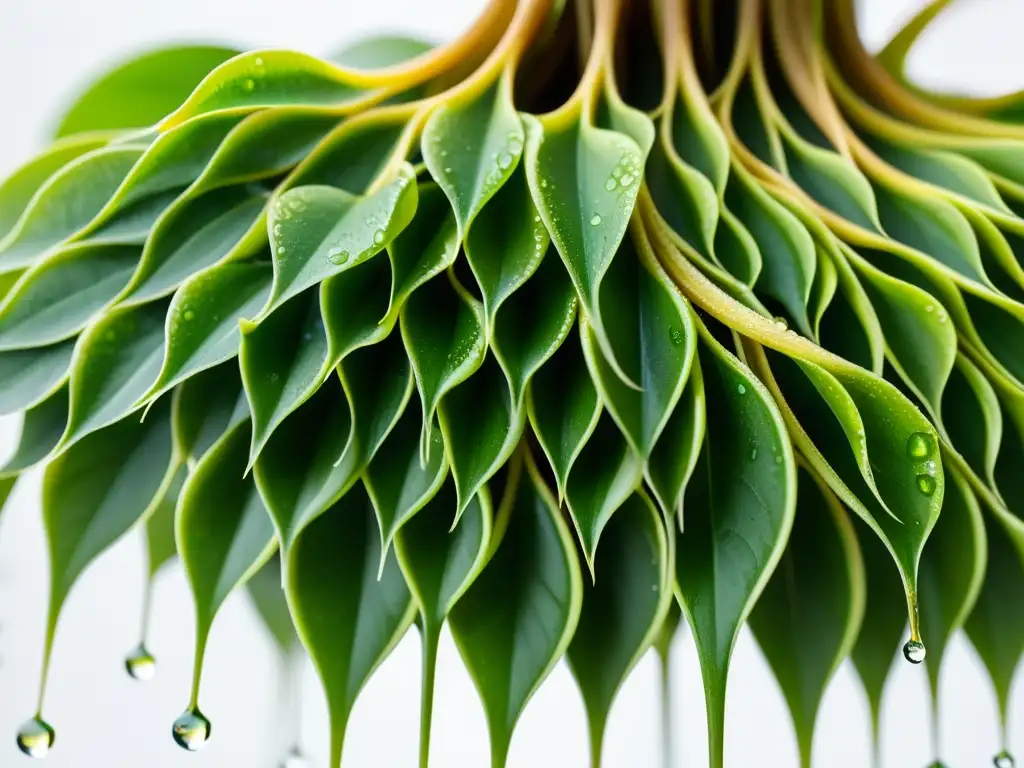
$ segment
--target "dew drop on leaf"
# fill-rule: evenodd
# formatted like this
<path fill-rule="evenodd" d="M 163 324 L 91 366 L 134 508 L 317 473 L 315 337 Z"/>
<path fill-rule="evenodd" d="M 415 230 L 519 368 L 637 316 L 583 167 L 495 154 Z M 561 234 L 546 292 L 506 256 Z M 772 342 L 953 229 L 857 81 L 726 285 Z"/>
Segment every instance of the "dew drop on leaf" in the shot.
<path fill-rule="evenodd" d="M 590 220 L 590 224 L 593 226 L 597 226 L 601 224 L 602 220 L 601 215 L 595 214 Z"/>
<path fill-rule="evenodd" d="M 247 92 L 252 92 L 255 87 L 255 81 L 251 78 L 247 78 L 242 82 L 243 89 Z"/>
<path fill-rule="evenodd" d="M 928 433 L 920 432 L 915 432 L 908 438 L 907 447 L 907 454 L 910 458 L 917 459 L 927 459 L 932 455 L 935 449 L 933 438 Z"/>
<path fill-rule="evenodd" d="M 55 731 L 51 726 L 39 717 L 35 717 L 26 722 L 19 730 L 17 736 L 17 744 L 21 752 L 32 758 L 45 758 L 55 742 Z"/>
<path fill-rule="evenodd" d="M 130 677 L 137 681 L 144 682 L 151 680 L 154 676 L 156 672 L 156 661 L 142 643 L 137 648 L 132 651 L 125 660 L 125 668 Z"/>
<path fill-rule="evenodd" d="M 919 474 L 916 479 L 916 484 L 919 491 L 926 496 L 931 496 L 934 492 L 936 488 L 936 482 L 935 478 L 927 474 Z"/>
<path fill-rule="evenodd" d="M 385 238 L 385 234 L 383 230 L 379 229 L 374 232 L 373 240 L 374 244 L 379 245 L 383 243 Z"/>
<path fill-rule="evenodd" d="M 746 387 L 742 383 L 737 386 L 737 390 L 738 394 L 743 395 L 746 393 Z"/>
<path fill-rule="evenodd" d="M 618 182 L 613 176 L 606 181 L 605 185 L 605 189 L 610 192 L 615 190 L 618 186 Z"/>
<path fill-rule="evenodd" d="M 350 256 L 349 252 L 339 246 L 331 248 L 328 252 L 328 258 L 333 264 L 341 265 L 347 262 Z"/>
<path fill-rule="evenodd" d="M 669 332 L 671 341 L 674 346 L 680 346 L 684 343 L 684 338 L 682 333 L 679 328 L 674 327 L 670 327 Z"/>
<path fill-rule="evenodd" d="M 924 644 L 919 641 L 911 640 L 904 645 L 903 654 L 907 661 L 913 664 L 920 664 L 925 660 L 927 653 Z"/>
<path fill-rule="evenodd" d="M 209 740 L 212 728 L 210 721 L 204 716 L 198 708 L 193 708 L 185 711 L 174 723 L 172 727 L 172 734 L 176 743 L 184 749 L 194 752 L 202 748 Z"/>
<path fill-rule="evenodd" d="M 190 321 L 194 320 L 195 316 L 195 312 L 190 309 L 185 309 L 182 314 L 184 321 Z"/>

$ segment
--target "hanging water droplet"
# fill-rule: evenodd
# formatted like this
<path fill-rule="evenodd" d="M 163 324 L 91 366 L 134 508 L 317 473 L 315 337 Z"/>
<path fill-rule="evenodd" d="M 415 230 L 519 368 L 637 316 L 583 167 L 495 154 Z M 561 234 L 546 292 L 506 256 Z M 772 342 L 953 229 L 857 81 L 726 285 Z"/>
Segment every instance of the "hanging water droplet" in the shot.
<path fill-rule="evenodd" d="M 174 723 L 172 727 L 172 734 L 176 743 L 184 749 L 194 752 L 202 748 L 209 740 L 212 727 L 210 722 L 197 707 L 185 711 Z"/>
<path fill-rule="evenodd" d="M 1014 768 L 1015 764 L 1015 761 L 1008 751 L 1003 750 L 993 758 L 993 763 L 996 768 Z"/>
<path fill-rule="evenodd" d="M 919 474 L 916 479 L 916 484 L 919 491 L 924 495 L 931 496 L 934 492 L 936 488 L 936 482 L 935 478 L 927 474 Z"/>
<path fill-rule="evenodd" d="M 51 726 L 39 717 L 35 717 L 23 724 L 17 735 L 17 744 L 21 752 L 32 758 L 45 758 L 55 742 L 55 731 Z"/>
<path fill-rule="evenodd" d="M 593 226 L 597 226 L 601 224 L 602 220 L 601 216 L 599 214 L 595 214 L 590 220 L 590 224 Z"/>
<path fill-rule="evenodd" d="M 746 387 L 742 383 L 737 386 L 737 392 L 741 395 L 745 394 L 746 390 Z"/>
<path fill-rule="evenodd" d="M 293 746 L 287 753 L 281 763 L 280 768 L 308 768 L 311 764 L 309 760 L 305 757 L 298 746 Z"/>
<path fill-rule="evenodd" d="M 125 667 L 130 677 L 141 682 L 145 682 L 150 680 L 154 677 L 156 670 L 156 660 L 145 647 L 144 644 L 140 644 L 137 648 L 132 651 L 125 660 Z"/>
<path fill-rule="evenodd" d="M 350 256 L 348 251 L 339 246 L 334 246 L 328 252 L 328 258 L 333 264 L 341 265 L 347 262 Z"/>
<path fill-rule="evenodd" d="M 933 438 L 928 433 L 922 432 L 915 432 L 908 438 L 907 447 L 907 453 L 910 458 L 917 459 L 928 459 L 933 453 L 935 448 Z"/>
<path fill-rule="evenodd" d="M 903 654 L 907 661 L 913 664 L 920 664 L 926 659 L 926 648 L 920 641 L 910 640 L 903 646 Z"/>

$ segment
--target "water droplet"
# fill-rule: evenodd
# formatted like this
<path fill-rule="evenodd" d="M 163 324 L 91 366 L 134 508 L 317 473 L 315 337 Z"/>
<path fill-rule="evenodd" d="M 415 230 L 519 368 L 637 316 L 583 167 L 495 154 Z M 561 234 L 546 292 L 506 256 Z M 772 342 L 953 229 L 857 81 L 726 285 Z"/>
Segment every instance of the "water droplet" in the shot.
<path fill-rule="evenodd" d="M 681 346 L 684 341 L 684 337 L 682 333 L 678 328 L 674 327 L 670 327 L 669 330 L 670 338 L 673 345 L 677 346 Z"/>
<path fill-rule="evenodd" d="M 55 742 L 55 732 L 53 728 L 39 717 L 35 717 L 23 724 L 17 735 L 17 744 L 22 753 L 33 758 L 45 758 Z"/>
<path fill-rule="evenodd" d="M 540 184 L 541 188 L 547 188 L 548 186 L 548 182 L 545 180 L 541 180 Z"/>
<path fill-rule="evenodd" d="M 185 309 L 182 316 L 185 321 L 190 321 L 194 320 L 195 316 L 195 312 L 190 309 Z"/>
<path fill-rule="evenodd" d="M 634 180 L 634 176 L 629 173 L 624 173 L 621 177 L 620 182 L 624 188 L 625 187 L 630 186 Z"/>
<path fill-rule="evenodd" d="M 997 768 L 1014 768 L 1015 764 L 1015 760 L 1014 759 L 1007 750 L 1003 750 L 993 758 L 993 765 Z"/>
<path fill-rule="evenodd" d="M 498 159 L 498 166 L 503 170 L 507 169 L 511 166 L 513 159 L 512 155 L 506 153 L 502 153 Z"/>
<path fill-rule="evenodd" d="M 264 61 L 262 57 L 258 56 L 257 56 L 254 61 L 254 66 L 257 68 L 262 68 L 264 65 Z"/>
<path fill-rule="evenodd" d="M 374 244 L 379 245 L 383 243 L 385 238 L 385 232 L 381 229 L 379 229 L 374 232 L 373 239 Z"/>
<path fill-rule="evenodd" d="M 281 763 L 280 768 L 308 768 L 311 764 L 309 760 L 304 756 L 298 746 L 293 746 L 288 752 Z"/>
<path fill-rule="evenodd" d="M 172 734 L 176 743 L 184 749 L 194 752 L 202 748 L 210 738 L 212 726 L 209 720 L 202 714 L 198 708 L 193 708 L 185 711 L 174 723 L 172 727 Z"/>
<path fill-rule="evenodd" d="M 125 667 L 130 677 L 138 681 L 143 682 L 151 680 L 154 676 L 156 672 L 156 660 L 145 647 L 144 644 L 140 644 L 137 648 L 133 650 L 125 660 Z"/>
<path fill-rule="evenodd" d="M 931 496 L 934 492 L 936 488 L 936 482 L 935 478 L 927 474 L 919 474 L 916 479 L 916 484 L 919 491 L 926 496 Z"/>
<path fill-rule="evenodd" d="M 776 455 L 775 458 L 775 462 L 778 466 L 782 463 L 783 459 L 782 455 Z"/>
<path fill-rule="evenodd" d="M 774 318 L 774 323 L 779 329 L 784 330 L 788 330 L 788 323 L 786 319 L 782 316 L 778 316 Z"/>
<path fill-rule="evenodd" d="M 270 379 L 273 383 L 279 380 L 280 378 L 279 374 L 275 372 L 271 374 Z"/>
<path fill-rule="evenodd" d="M 758 450 L 755 446 L 751 451 L 750 458 L 751 460 L 755 460 L 758 454 Z"/>
<path fill-rule="evenodd" d="M 452 168 L 450 167 L 445 167 L 444 169 L 444 173 L 448 174 L 452 173 Z"/>
<path fill-rule="evenodd" d="M 243 89 L 247 92 L 252 92 L 255 87 L 255 82 L 253 78 L 248 78 L 243 81 L 242 85 Z"/>
<path fill-rule="evenodd" d="M 593 226 L 597 226 L 601 224 L 602 220 L 601 215 L 595 214 L 590 220 L 590 224 Z"/>
<path fill-rule="evenodd" d="M 606 181 L 605 185 L 605 189 L 610 192 L 615 190 L 618 186 L 618 182 L 613 176 Z"/>
<path fill-rule="evenodd" d="M 927 459 L 932 455 L 935 449 L 934 440 L 930 434 L 923 432 L 915 432 L 908 438 L 907 447 L 907 454 L 910 458 L 917 459 Z"/>
<path fill-rule="evenodd" d="M 328 258 L 333 264 L 341 265 L 347 262 L 350 256 L 349 252 L 340 246 L 334 246 L 328 252 Z"/>
<path fill-rule="evenodd" d="M 615 168 L 612 173 L 613 177 L 617 179 L 623 175 L 624 171 L 621 166 Z"/>
<path fill-rule="evenodd" d="M 926 648 L 920 641 L 910 640 L 903 646 L 903 654 L 907 661 L 913 664 L 920 664 L 926 659 Z"/>
<path fill-rule="evenodd" d="M 935 306 L 931 304 L 927 304 L 924 309 L 927 313 L 931 313 L 935 311 Z"/>
<path fill-rule="evenodd" d="M 744 395 L 746 391 L 746 389 L 745 385 L 741 384 L 740 383 L 737 387 L 737 391 L 740 395 Z"/>

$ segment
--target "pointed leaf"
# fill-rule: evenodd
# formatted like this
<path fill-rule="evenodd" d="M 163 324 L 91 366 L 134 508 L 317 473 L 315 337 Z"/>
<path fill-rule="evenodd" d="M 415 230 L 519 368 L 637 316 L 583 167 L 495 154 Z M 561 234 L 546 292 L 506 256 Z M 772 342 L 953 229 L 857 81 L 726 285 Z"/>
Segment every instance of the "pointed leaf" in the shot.
<path fill-rule="evenodd" d="M 0 390 L 0 413 L 7 414 L 29 409 L 53 393 L 67 377 L 75 344 L 74 338 L 52 345 L 0 353 L 0 380 L 3 384 Z"/>
<path fill-rule="evenodd" d="M 174 436 L 176 448 L 186 462 L 193 467 L 221 436 L 249 417 L 249 413 L 236 362 L 228 361 L 212 368 L 200 372 L 183 382 L 175 391 L 172 414 Z"/>
<path fill-rule="evenodd" d="M 277 645 L 282 654 L 288 656 L 299 642 L 288 606 L 283 586 L 281 557 L 274 555 L 252 577 L 246 585 L 251 600 L 266 629 Z"/>

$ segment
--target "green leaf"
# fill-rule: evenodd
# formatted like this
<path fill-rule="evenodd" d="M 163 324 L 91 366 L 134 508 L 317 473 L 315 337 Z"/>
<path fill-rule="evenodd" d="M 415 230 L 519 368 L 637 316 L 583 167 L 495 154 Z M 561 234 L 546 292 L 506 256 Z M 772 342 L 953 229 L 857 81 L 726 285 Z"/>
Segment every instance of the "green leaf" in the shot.
<path fill-rule="evenodd" d="M 175 525 L 176 509 L 180 494 L 188 475 L 187 469 L 183 466 L 179 466 L 169 484 L 145 524 L 145 534 L 147 558 L 148 577 L 151 582 L 164 565 L 170 562 L 177 554 L 175 535 Z"/>
<path fill-rule="evenodd" d="M 673 576 L 669 561 L 669 546 L 662 518 L 646 494 L 639 492 L 629 498 L 606 529 L 605 545 L 594 563 L 598 578 L 594 583 L 585 585 L 579 623 L 567 653 L 567 660 L 581 691 L 589 720 L 592 765 L 599 766 L 602 761 L 602 749 L 607 722 L 615 697 L 629 673 L 652 644 L 673 601 Z"/>
<path fill-rule="evenodd" d="M 740 629 L 782 555 L 793 522 L 797 487 L 793 452 L 780 413 L 763 385 L 700 326 L 701 340 L 698 348 L 707 404 L 707 425 L 703 449 L 684 499 L 686 527 L 678 540 L 677 576 L 683 608 L 696 642 L 707 701 L 710 766 L 719 768 L 723 765 L 725 700 L 729 662 Z"/>
<path fill-rule="evenodd" d="M 532 276 L 501 306 L 491 325 L 491 348 L 505 373 L 516 409 L 522 406 L 531 379 L 540 372 L 569 336 L 574 326 L 577 304 L 576 294 L 561 261 L 550 250 Z"/>
<path fill-rule="evenodd" d="M 192 93 L 182 106 L 161 123 L 160 128 L 165 131 L 184 123 L 194 116 L 215 112 L 250 112 L 262 108 L 301 105 L 331 108 L 341 114 L 355 110 L 374 94 L 366 80 L 312 56 L 296 52 L 271 50 L 247 53 L 234 57 L 211 72 Z"/>
<path fill-rule="evenodd" d="M 426 440 L 439 403 L 448 392 L 471 376 L 481 366 L 486 353 L 485 322 L 482 306 L 449 273 L 435 278 L 413 294 L 401 312 L 401 331 L 420 396 L 424 419 L 420 454 L 427 459 L 429 444 Z"/>
<path fill-rule="evenodd" d="M 483 703 L 490 733 L 492 768 L 504 768 L 514 727 L 530 698 L 566 650 L 579 620 L 582 598 L 582 580 L 571 536 L 559 513 L 557 505 L 532 466 L 519 484 L 509 508 L 508 526 L 492 559 L 452 610 L 449 619 L 453 635 Z"/>
<path fill-rule="evenodd" d="M 412 221 L 417 205 L 417 188 L 414 170 L 404 163 L 395 179 L 362 198 L 337 188 L 322 186 L 295 187 L 278 197 L 267 218 L 274 258 L 274 284 L 271 296 L 259 319 L 264 318 L 290 298 L 334 274 L 356 266 L 384 249 Z"/>
<path fill-rule="evenodd" d="M 601 401 L 587 367 L 578 336 L 570 334 L 548 362 L 537 372 L 531 385 L 527 390 L 527 406 L 530 423 L 555 475 L 559 498 L 563 497 L 570 472 L 586 443 L 596 428 L 603 409 Z"/>
<path fill-rule="evenodd" d="M 415 615 L 410 593 L 394 557 L 389 558 L 379 574 L 380 540 L 372 505 L 361 485 L 357 485 L 326 513 L 313 522 L 297 540 L 287 560 L 287 591 L 297 630 L 317 669 L 327 698 L 331 736 L 331 766 L 340 766 L 345 733 L 352 707 L 365 683 L 406 632 Z"/>
<path fill-rule="evenodd" d="M 395 537 L 395 552 L 419 612 L 422 627 L 423 649 L 423 682 L 422 686 L 420 760 L 422 768 L 426 768 L 429 752 L 438 643 L 443 624 L 456 603 L 475 580 L 486 563 L 494 520 L 494 514 L 489 493 L 481 492 L 471 500 L 456 527 L 450 531 L 457 505 L 454 483 L 449 480 L 442 485 L 440 491 L 400 529 Z"/>
<path fill-rule="evenodd" d="M 0 184 L 0 243 L 15 226 L 22 214 L 30 204 L 36 194 L 46 181 L 72 161 L 87 153 L 104 146 L 112 137 L 108 134 L 92 135 L 73 137 L 53 143 L 30 161 L 18 168 Z"/>
<path fill-rule="evenodd" d="M 246 188 L 232 187 L 187 200 L 184 204 L 173 206 L 161 219 L 147 241 L 137 268 L 121 295 L 124 301 L 134 303 L 149 301 L 172 292 L 192 275 L 229 258 L 237 253 L 240 242 L 262 213 L 268 195 Z"/>
<path fill-rule="evenodd" d="M 73 338 L 53 345 L 0 353 L 0 382 L 4 382 L 0 390 L 0 413 L 7 414 L 29 409 L 53 393 L 66 380 L 76 342 Z"/>
<path fill-rule="evenodd" d="M 123 418 L 134 410 L 139 399 L 157 379 L 164 356 L 164 327 L 168 304 L 164 301 L 133 307 L 116 307 L 88 327 L 79 338 L 70 375 L 70 407 L 67 427 L 60 445 L 61 449 L 72 444 L 86 435 Z"/>
<path fill-rule="evenodd" d="M 51 454 L 63 435 L 68 418 L 69 399 L 67 386 L 61 386 L 46 398 L 27 410 L 24 415 L 19 443 L 13 455 L 0 471 L 0 475 L 5 476 L 15 475 L 34 466 L 45 459 Z"/>
<path fill-rule="evenodd" d="M 494 326 L 497 311 L 538 269 L 548 250 L 550 238 L 531 197 L 524 167 L 518 163 L 513 173 L 482 209 L 476 219 L 478 225 L 470 230 L 465 245 L 466 258 L 475 276 L 482 295 L 490 335 Z"/>
<path fill-rule="evenodd" d="M 89 436 L 49 463 L 43 478 L 43 519 L 49 545 L 51 585 L 40 699 L 45 691 L 54 638 L 60 613 L 72 586 L 90 563 L 142 519 L 153 512 L 172 480 L 176 469 L 171 436 L 169 402 L 161 402 L 145 422 L 126 419 Z"/>
<path fill-rule="evenodd" d="M 974 608 L 965 625 L 967 635 L 977 650 L 991 678 L 996 694 L 1002 727 L 1003 746 L 1006 747 L 1008 718 L 1012 682 L 1024 651 L 1024 563 L 1019 552 L 1003 528 L 994 522 L 991 516 L 986 516 L 984 521 L 988 545 L 988 554 L 984 580 Z"/>
<path fill-rule="evenodd" d="M 281 557 L 274 555 L 251 578 L 246 585 L 253 604 L 265 627 L 283 655 L 289 655 L 298 643 L 298 639 L 285 596 L 283 585 Z"/>
<path fill-rule="evenodd" d="M 473 221 L 485 205 L 506 182 L 517 167 L 522 154 L 525 137 L 522 122 L 513 105 L 513 70 L 507 68 L 503 76 L 478 88 L 468 88 L 442 103 L 431 115 L 424 129 L 421 150 L 429 172 L 451 201 L 463 240 L 469 235 Z"/>
<path fill-rule="evenodd" d="M 676 511 L 681 525 L 683 521 L 683 501 L 685 489 L 695 469 L 705 435 L 706 421 L 704 384 L 698 360 L 695 356 L 683 393 L 664 428 L 649 457 L 645 471 L 645 477 L 652 494 L 667 519 Z"/>
<path fill-rule="evenodd" d="M 247 462 L 250 426 L 247 419 L 227 430 L 204 455 L 184 486 L 179 504 L 176 528 L 178 549 L 195 603 L 195 654 L 190 709 L 197 710 L 200 684 L 209 634 L 219 609 L 230 594 L 245 583 L 269 558 L 276 547 L 273 525 L 252 478 L 243 476 Z"/>
<path fill-rule="evenodd" d="M 554 114 L 544 122 L 527 117 L 523 119 L 527 130 L 526 163 L 527 177 L 534 201 L 576 288 L 582 306 L 613 369 L 626 383 L 638 386 L 621 368 L 611 345 L 598 301 L 601 284 L 624 237 L 640 186 L 644 159 L 640 148 L 629 136 L 592 126 L 574 112 Z"/>
<path fill-rule="evenodd" d="M 813 336 L 807 311 L 816 269 L 816 252 L 813 240 L 801 222 L 770 196 L 747 172 L 737 168 L 727 189 L 726 200 L 731 209 L 749 230 L 756 242 L 763 257 L 763 267 L 754 286 L 758 291 L 778 301 L 785 309 L 799 330 L 808 337 Z"/>
<path fill-rule="evenodd" d="M 877 536 L 867 528 L 858 524 L 857 533 L 864 562 L 866 578 L 866 610 L 860 632 L 850 656 L 865 688 L 871 713 L 872 734 L 875 744 L 879 736 L 882 697 L 887 680 L 907 625 L 907 604 L 902 593 L 895 586 L 892 558 Z"/>
<path fill-rule="evenodd" d="M 679 400 L 687 379 L 696 344 L 696 336 L 687 303 L 654 260 L 647 243 L 634 244 L 630 238 L 621 247 L 619 257 L 609 270 L 608 279 L 602 286 L 599 301 L 605 321 L 605 329 L 618 361 L 629 380 L 638 383 L 643 389 L 638 391 L 627 386 L 617 377 L 600 350 L 593 331 L 583 334 L 583 350 L 592 376 L 610 413 L 616 421 L 633 450 L 646 462 Z"/>
<path fill-rule="evenodd" d="M 448 473 L 448 463 L 440 433 L 435 427 L 430 437 L 432 446 L 429 462 L 421 464 L 418 447 L 423 421 L 418 404 L 407 406 L 392 430 L 384 440 L 364 473 L 364 485 L 374 507 L 381 535 L 382 567 L 396 533 L 438 493 Z"/>
<path fill-rule="evenodd" d="M 253 466 L 256 483 L 276 528 L 286 557 L 301 530 L 342 496 L 356 480 L 360 469 L 356 451 L 350 451 L 352 414 L 338 380 L 328 380 L 319 391 L 285 421 L 268 442 Z"/>
<path fill-rule="evenodd" d="M 798 472 L 797 512 L 789 542 L 773 576 L 768 582 L 750 617 L 750 626 L 783 690 L 795 728 L 802 766 L 810 767 L 815 726 L 822 699 L 830 679 L 855 644 L 865 609 L 865 574 L 855 530 L 840 502 L 823 482 L 804 469 Z"/>
<path fill-rule="evenodd" d="M 88 321 L 114 298 L 128 281 L 139 259 L 139 249 L 133 246 L 94 246 L 86 244 L 63 249 L 24 274 L 0 305 L 0 349 L 7 350 L 44 346 L 71 338 L 84 328 Z"/>
<path fill-rule="evenodd" d="M 506 463 L 520 441 L 525 423 L 525 411 L 513 398 L 501 369 L 493 356 L 487 356 L 478 371 L 448 393 L 441 402 L 438 413 L 445 451 L 454 477 L 458 496 L 457 521 L 466 505 L 474 498 L 478 490 Z"/>
<path fill-rule="evenodd" d="M 984 579 L 987 555 L 984 520 L 980 506 L 965 479 L 955 469 L 950 471 L 950 479 L 942 510 L 922 555 L 920 567 L 920 611 L 922 624 L 927 632 L 928 644 L 927 667 L 933 704 L 938 707 L 939 679 L 946 646 L 954 632 L 963 626 L 974 606 Z"/>
<path fill-rule="evenodd" d="M 119 145 L 87 152 L 67 163 L 39 187 L 17 222 L 0 242 L 0 271 L 9 271 L 31 266 L 39 257 L 85 228 L 104 207 L 142 155 L 145 149 L 136 145 Z"/>
<path fill-rule="evenodd" d="M 992 385 L 979 368 L 963 354 L 959 352 L 944 394 L 942 409 L 942 420 L 952 444 L 978 476 L 985 479 L 991 487 L 996 487 L 995 472 L 1003 431 L 1003 416 L 996 393 Z"/>
<path fill-rule="evenodd" d="M 189 378 L 176 388 L 173 399 L 172 413 L 173 431 L 176 448 L 191 469 L 221 436 L 249 417 L 248 406 L 243 392 L 237 364 L 233 361 L 229 361 L 200 372 Z"/>
<path fill-rule="evenodd" d="M 419 184 L 418 203 L 415 215 L 409 224 L 387 247 L 392 269 L 391 298 L 387 314 L 397 312 L 414 290 L 453 264 L 459 251 L 460 242 L 457 222 L 450 205 L 442 190 L 433 183 Z"/>
<path fill-rule="evenodd" d="M 177 46 L 154 50 L 120 63 L 94 82 L 64 113 L 55 132 L 56 138 L 91 131 L 149 126 L 156 123 L 179 106 L 210 71 L 239 52 L 225 47 L 203 46 Z"/>
<path fill-rule="evenodd" d="M 237 356 L 241 337 L 239 321 L 256 315 L 268 296 L 271 282 L 271 267 L 262 263 L 236 264 L 230 263 L 211 268 L 192 276 L 176 293 L 167 312 L 165 354 L 159 376 L 139 402 L 150 401 L 195 374 Z"/>

